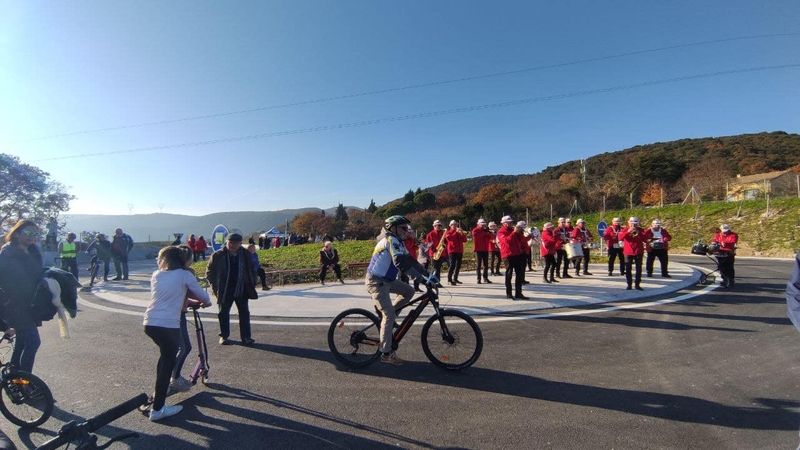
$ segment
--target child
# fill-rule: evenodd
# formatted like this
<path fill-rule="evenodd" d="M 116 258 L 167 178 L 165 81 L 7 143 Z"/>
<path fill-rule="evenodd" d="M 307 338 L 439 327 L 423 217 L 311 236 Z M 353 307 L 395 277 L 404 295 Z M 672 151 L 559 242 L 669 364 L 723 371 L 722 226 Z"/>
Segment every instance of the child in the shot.
<path fill-rule="evenodd" d="M 158 268 L 151 277 L 151 301 L 145 312 L 143 325 L 145 333 L 159 347 L 160 355 L 157 366 L 154 400 L 149 417 L 151 421 L 157 421 L 176 414 L 182 410 L 182 405 L 167 406 L 165 401 L 170 382 L 170 376 L 174 368 L 181 340 L 180 331 L 180 313 L 188 295 L 210 305 L 210 298 L 190 271 L 185 270 L 185 252 L 177 246 L 167 246 L 160 251 L 158 257 Z"/>
<path fill-rule="evenodd" d="M 192 347 L 187 324 L 186 316 L 189 306 L 194 307 L 198 306 L 203 308 L 211 306 L 211 301 L 205 303 L 193 298 L 187 293 L 180 316 L 180 329 L 181 337 L 180 346 L 176 358 L 176 363 L 172 372 L 172 376 L 169 387 L 170 391 L 187 392 L 191 389 L 192 385 L 190 381 L 180 375 L 181 370 L 187 357 L 191 351 Z M 188 271 L 195 277 L 195 272 L 191 267 L 194 260 L 193 250 L 189 247 L 184 245 L 179 247 L 184 253 L 185 260 L 183 269 Z"/>

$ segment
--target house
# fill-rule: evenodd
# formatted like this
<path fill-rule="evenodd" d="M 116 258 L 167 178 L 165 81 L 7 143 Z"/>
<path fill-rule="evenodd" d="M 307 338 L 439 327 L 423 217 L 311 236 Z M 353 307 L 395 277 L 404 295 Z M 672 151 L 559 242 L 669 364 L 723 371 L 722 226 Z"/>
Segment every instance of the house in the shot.
<path fill-rule="evenodd" d="M 768 193 L 772 197 L 778 197 L 790 195 L 794 195 L 797 191 L 797 185 L 798 175 L 791 170 L 784 170 L 745 176 L 738 176 L 727 183 L 726 194 L 727 201 L 732 201 L 764 199 Z"/>

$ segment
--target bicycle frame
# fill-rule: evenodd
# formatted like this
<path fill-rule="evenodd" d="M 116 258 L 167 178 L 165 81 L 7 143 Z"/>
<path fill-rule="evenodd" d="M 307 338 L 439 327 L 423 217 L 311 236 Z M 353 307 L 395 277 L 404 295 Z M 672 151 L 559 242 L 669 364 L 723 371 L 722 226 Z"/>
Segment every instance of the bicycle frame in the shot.
<path fill-rule="evenodd" d="M 393 348 L 396 349 L 415 321 L 421 314 L 424 309 L 429 303 L 433 305 L 436 315 L 440 313 L 440 308 L 438 300 L 438 292 L 433 288 L 427 285 L 427 291 L 418 297 L 395 309 L 396 316 L 401 311 L 419 302 L 418 306 L 408 313 L 396 330 L 393 334 Z M 445 333 L 450 335 L 443 320 L 440 315 L 440 323 Z M 379 340 L 374 342 L 366 340 L 361 342 L 376 346 L 380 345 Z"/>

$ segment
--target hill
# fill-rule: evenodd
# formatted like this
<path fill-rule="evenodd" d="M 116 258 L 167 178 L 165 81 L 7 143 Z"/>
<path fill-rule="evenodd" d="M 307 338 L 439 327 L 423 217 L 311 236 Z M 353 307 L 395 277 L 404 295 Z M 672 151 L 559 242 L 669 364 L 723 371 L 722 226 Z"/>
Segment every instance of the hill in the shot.
<path fill-rule="evenodd" d="M 100 215 L 66 214 L 61 217 L 66 221 L 65 230 L 77 232 L 84 231 L 98 231 L 112 234 L 115 228 L 120 227 L 136 241 L 173 241 L 173 233 L 204 235 L 208 238 L 216 225 L 223 224 L 230 228 L 236 228 L 247 234 L 268 230 L 274 226 L 285 225 L 287 221 L 291 222 L 296 215 L 312 211 L 323 211 L 318 208 L 302 208 L 274 211 L 221 212 L 202 216 L 194 216 L 156 213 L 152 214 L 117 215 Z M 326 214 L 332 214 L 336 208 L 325 209 Z"/>

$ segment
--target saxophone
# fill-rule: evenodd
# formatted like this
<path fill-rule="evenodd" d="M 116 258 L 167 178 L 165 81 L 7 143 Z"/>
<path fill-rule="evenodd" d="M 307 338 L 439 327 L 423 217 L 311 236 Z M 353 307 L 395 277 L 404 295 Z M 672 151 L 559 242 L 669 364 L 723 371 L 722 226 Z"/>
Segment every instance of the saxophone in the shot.
<path fill-rule="evenodd" d="M 437 247 L 433 257 L 434 260 L 438 261 L 441 257 L 446 248 L 445 244 L 445 240 L 446 234 L 444 231 L 441 239 Z"/>

